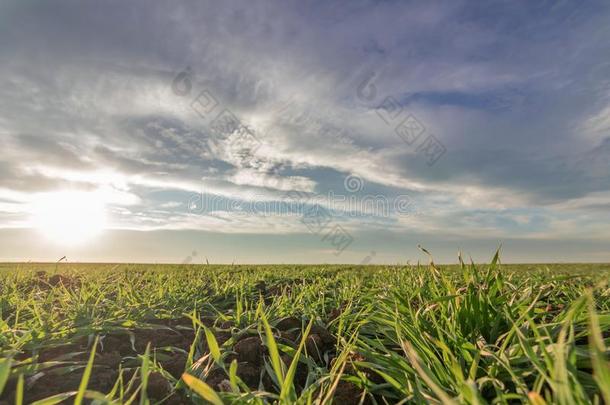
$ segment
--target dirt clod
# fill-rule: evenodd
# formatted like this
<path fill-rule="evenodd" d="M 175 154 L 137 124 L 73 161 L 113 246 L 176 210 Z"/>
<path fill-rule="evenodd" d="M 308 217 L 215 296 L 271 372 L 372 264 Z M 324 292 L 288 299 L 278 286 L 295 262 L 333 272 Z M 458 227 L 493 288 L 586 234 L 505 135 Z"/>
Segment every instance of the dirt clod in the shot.
<path fill-rule="evenodd" d="M 243 380 L 245 384 L 254 389 L 258 387 L 259 382 L 260 378 L 260 368 L 251 364 L 245 363 L 239 363 L 237 370 L 237 375 Z"/>
<path fill-rule="evenodd" d="M 338 384 L 334 393 L 333 399 L 333 403 L 344 405 L 371 404 L 370 398 L 365 397 L 363 402 L 361 402 L 363 394 L 363 391 L 358 387 L 352 383 L 347 381 L 342 380 Z"/>
<path fill-rule="evenodd" d="M 282 319 L 277 323 L 276 328 L 280 330 L 281 331 L 288 331 L 296 329 L 301 329 L 302 325 L 302 324 L 301 320 L 295 317 L 287 317 Z"/>
<path fill-rule="evenodd" d="M 239 362 L 245 362 L 250 363 L 254 365 L 260 365 L 262 361 L 262 357 L 264 353 L 264 347 L 259 337 L 248 337 L 236 343 L 233 349 L 237 354 L 237 358 Z"/>
<path fill-rule="evenodd" d="M 95 358 L 95 365 L 102 365 L 114 368 L 117 368 L 121 362 L 122 358 L 118 351 L 114 350 L 114 351 L 102 353 L 98 353 Z"/>
<path fill-rule="evenodd" d="M 62 285 L 67 288 L 73 288 L 81 286 L 80 280 L 74 277 L 58 274 L 56 274 L 47 279 L 49 280 L 46 282 L 51 286 L 57 286 Z"/>
<path fill-rule="evenodd" d="M 336 340 L 330 332 L 325 328 L 321 326 L 317 325 L 313 325 L 311 330 L 311 334 L 317 334 L 320 338 L 322 343 L 322 347 L 325 351 L 333 348 L 336 342 Z"/>
<path fill-rule="evenodd" d="M 173 354 L 170 359 L 161 363 L 162 367 L 168 372 L 175 378 L 179 379 L 184 371 L 186 363 L 187 357 L 186 353 L 178 352 Z"/>
<path fill-rule="evenodd" d="M 171 393 L 171 386 L 165 377 L 161 374 L 157 372 L 154 372 L 149 374 L 148 378 L 147 393 L 149 397 L 157 400 L 161 400 L 167 396 Z"/>

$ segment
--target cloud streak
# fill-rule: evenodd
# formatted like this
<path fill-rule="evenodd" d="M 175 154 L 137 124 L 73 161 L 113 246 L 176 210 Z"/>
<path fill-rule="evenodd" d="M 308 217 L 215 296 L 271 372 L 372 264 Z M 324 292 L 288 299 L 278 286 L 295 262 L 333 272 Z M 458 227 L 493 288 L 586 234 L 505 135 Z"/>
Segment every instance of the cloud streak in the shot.
<path fill-rule="evenodd" d="M 4 228 L 28 227 L 28 204 L 41 193 L 68 190 L 98 192 L 109 209 L 109 223 L 118 230 L 197 230 L 230 234 L 307 235 L 296 216 L 236 216 L 229 210 L 196 214 L 188 210 L 188 199 L 201 192 L 233 201 L 278 201 L 289 191 L 319 194 L 344 191 L 343 179 L 350 174 L 363 179 L 364 189 L 356 197 L 379 193 L 391 199 L 406 193 L 415 201 L 422 215 L 410 217 L 340 219 L 352 232 L 370 236 L 381 230 L 467 238 L 483 234 L 496 240 L 530 238 L 610 240 L 610 234 L 599 225 L 608 221 L 610 177 L 610 112 L 608 6 L 599 0 L 582 5 L 563 3 L 499 3 L 492 6 L 467 2 L 344 2 L 314 5 L 300 2 L 225 3 L 191 2 L 149 4 L 140 1 L 91 3 L 64 1 L 49 5 L 9 1 L 0 6 L 0 137 L 6 150 L 0 165 L 0 217 Z M 416 145 L 409 145 L 378 115 L 381 102 L 390 97 L 446 147 L 446 154 L 429 166 Z M 242 133 L 215 131 L 214 117 L 228 110 L 261 145 L 246 145 Z M 207 117 L 193 109 L 192 101 L 205 90 L 219 106 Z M 188 65 L 190 90 L 183 95 L 171 90 L 173 81 Z M 374 97 L 362 98 L 359 87 L 373 73 Z"/>

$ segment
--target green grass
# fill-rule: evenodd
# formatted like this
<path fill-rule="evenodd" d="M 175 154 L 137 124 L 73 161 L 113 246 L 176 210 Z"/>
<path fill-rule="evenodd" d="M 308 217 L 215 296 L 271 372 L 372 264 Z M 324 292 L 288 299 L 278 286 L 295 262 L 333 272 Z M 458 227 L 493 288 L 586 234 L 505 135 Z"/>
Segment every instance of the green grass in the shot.
<path fill-rule="evenodd" d="M 125 403 L 301 403 L 376 404 L 411 403 L 528 403 L 537 404 L 610 403 L 610 289 L 608 283 L 610 264 L 500 265 L 496 256 L 489 265 L 423 266 L 231 266 L 202 265 L 0 264 L 0 403 Z"/>

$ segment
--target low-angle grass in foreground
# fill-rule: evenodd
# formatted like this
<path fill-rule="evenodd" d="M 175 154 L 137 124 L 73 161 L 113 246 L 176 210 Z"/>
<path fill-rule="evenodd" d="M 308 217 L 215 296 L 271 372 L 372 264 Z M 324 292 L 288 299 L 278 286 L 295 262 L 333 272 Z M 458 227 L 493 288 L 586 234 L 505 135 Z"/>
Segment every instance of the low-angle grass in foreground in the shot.
<path fill-rule="evenodd" d="M 288 266 L 20 264 L 2 264 L 0 271 L 0 403 L 156 403 L 334 403 L 338 404 L 451 403 L 562 403 L 610 403 L 610 369 L 607 345 L 610 338 L 609 265 L 500 265 L 496 256 L 489 265 L 427 266 Z"/>

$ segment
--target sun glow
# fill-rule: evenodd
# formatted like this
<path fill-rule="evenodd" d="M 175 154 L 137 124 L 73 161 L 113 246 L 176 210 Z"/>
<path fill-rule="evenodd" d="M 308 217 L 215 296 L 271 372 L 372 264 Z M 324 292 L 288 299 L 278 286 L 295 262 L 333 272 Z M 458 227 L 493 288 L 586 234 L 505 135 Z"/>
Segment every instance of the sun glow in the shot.
<path fill-rule="evenodd" d="M 102 232 L 106 224 L 106 211 L 104 202 L 96 192 L 55 192 L 42 194 L 34 201 L 32 209 L 32 225 L 53 242 L 64 245 L 75 245 L 85 243 Z"/>

